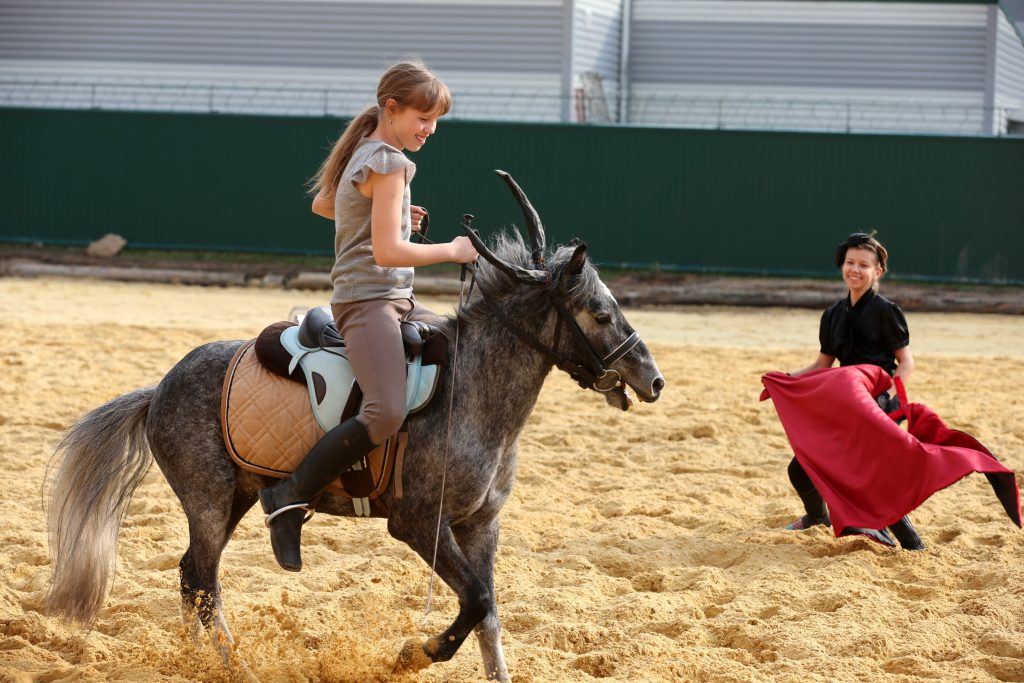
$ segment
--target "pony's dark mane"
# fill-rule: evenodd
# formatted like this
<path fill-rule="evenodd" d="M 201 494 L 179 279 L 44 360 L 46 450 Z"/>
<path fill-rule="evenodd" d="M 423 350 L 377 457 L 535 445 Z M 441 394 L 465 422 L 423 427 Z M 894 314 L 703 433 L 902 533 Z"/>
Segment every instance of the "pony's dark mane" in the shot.
<path fill-rule="evenodd" d="M 504 310 L 518 317 L 527 318 L 545 314 L 550 311 L 551 306 L 544 294 L 548 289 L 541 286 L 530 286 L 514 280 L 481 257 L 477 262 L 476 278 L 478 292 L 494 301 L 502 301 Z M 497 258 L 509 264 L 527 269 L 536 269 L 531 258 L 531 252 L 518 231 L 496 233 L 490 240 L 489 247 Z M 564 284 L 564 290 L 571 306 L 574 302 L 586 301 L 599 292 L 601 279 L 588 258 L 581 273 L 570 277 Z M 546 268 L 551 273 L 551 283 L 559 282 L 576 248 L 575 244 L 557 246 L 554 252 L 546 251 L 544 255 Z M 469 319 L 485 314 L 486 310 L 475 303 L 461 310 L 459 314 Z"/>

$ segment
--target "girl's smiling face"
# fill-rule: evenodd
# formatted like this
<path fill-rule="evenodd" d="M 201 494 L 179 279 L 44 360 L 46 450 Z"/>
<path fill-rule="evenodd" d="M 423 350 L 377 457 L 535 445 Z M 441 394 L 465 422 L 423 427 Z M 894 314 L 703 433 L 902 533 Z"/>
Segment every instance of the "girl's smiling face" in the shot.
<path fill-rule="evenodd" d="M 386 142 L 400 150 L 407 149 L 413 152 L 419 151 L 426 142 L 428 137 L 434 133 L 440 116 L 437 112 L 422 111 L 412 107 L 396 108 L 393 113 L 389 110 L 386 114 L 387 119 L 385 129 L 388 133 Z M 389 101 L 389 106 L 394 101 Z"/>
<path fill-rule="evenodd" d="M 872 250 L 856 247 L 849 247 L 846 252 L 845 259 L 842 265 L 842 276 L 854 299 L 857 299 L 877 282 L 882 276 L 884 272 L 879 263 L 876 255 Z"/>

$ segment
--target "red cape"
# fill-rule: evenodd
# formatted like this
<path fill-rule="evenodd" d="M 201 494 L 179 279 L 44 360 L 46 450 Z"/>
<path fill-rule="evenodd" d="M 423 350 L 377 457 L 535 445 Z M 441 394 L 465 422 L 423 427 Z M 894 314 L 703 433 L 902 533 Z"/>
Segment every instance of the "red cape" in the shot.
<path fill-rule="evenodd" d="M 797 459 L 827 503 L 835 536 L 887 527 L 912 511 L 933 494 L 973 472 L 984 472 L 1012 522 L 1021 527 L 1020 495 L 1013 472 L 1000 463 L 985 446 L 966 433 L 948 428 L 933 410 L 922 404 L 907 403 L 902 383 L 896 381 L 902 409 L 887 416 L 873 398 L 890 388 L 894 382 L 882 368 L 868 364 L 812 371 L 795 378 L 779 372 L 764 374 L 761 401 L 771 397 Z M 908 419 L 906 432 L 893 420 L 902 414 Z"/>

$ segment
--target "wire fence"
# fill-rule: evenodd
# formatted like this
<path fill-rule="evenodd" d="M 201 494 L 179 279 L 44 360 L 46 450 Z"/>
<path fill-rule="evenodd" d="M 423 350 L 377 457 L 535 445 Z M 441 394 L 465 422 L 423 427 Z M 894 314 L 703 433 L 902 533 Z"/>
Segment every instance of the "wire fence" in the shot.
<path fill-rule="evenodd" d="M 275 83 L 200 83 L 184 81 L 147 82 L 124 79 L 99 80 L 18 78 L 0 78 L 0 106 L 81 109 L 278 115 L 289 116 L 352 116 L 372 103 L 365 88 L 332 87 Z M 467 119 L 561 121 L 563 117 L 563 99 L 560 94 L 534 90 L 498 92 L 488 91 L 460 93 L 453 97 L 452 117 Z"/>
<path fill-rule="evenodd" d="M 890 132 L 992 135 L 1021 134 L 1020 122 L 1024 121 L 1024 108 L 986 107 L 939 101 L 911 100 L 830 99 L 767 97 L 719 97 L 692 95 L 633 96 L 629 104 L 629 119 L 633 121 L 663 125 L 678 125 L 691 128 L 824 131 L 831 132 Z"/>
<path fill-rule="evenodd" d="M 834 132 L 890 132 L 986 135 L 1024 135 L 1024 108 L 975 106 L 940 101 L 844 99 L 643 94 L 634 94 L 623 104 L 616 94 L 595 96 L 580 88 L 569 98 L 547 89 L 460 90 L 454 94 L 451 118 L 512 121 L 594 123 L 617 123 L 621 111 L 627 124 L 732 130 L 796 130 Z M 0 77 L 0 106 L 44 108 L 350 117 L 369 104 L 365 89 L 277 83 L 199 83 L 192 81 L 151 82 L 119 78 L 101 79 Z"/>

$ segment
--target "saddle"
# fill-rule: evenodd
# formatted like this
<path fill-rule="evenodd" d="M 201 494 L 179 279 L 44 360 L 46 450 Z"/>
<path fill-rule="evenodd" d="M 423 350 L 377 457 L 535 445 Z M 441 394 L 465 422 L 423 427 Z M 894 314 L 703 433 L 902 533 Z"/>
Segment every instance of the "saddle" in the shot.
<path fill-rule="evenodd" d="M 255 339 L 243 344 L 229 363 L 222 392 L 221 411 L 223 437 L 228 452 L 241 469 L 263 475 L 283 478 L 292 473 L 314 444 L 330 429 L 358 412 L 363 397 L 348 363 L 346 346 L 329 313 L 321 307 L 310 310 L 299 325 L 284 321 L 269 326 Z M 329 493 L 352 500 L 356 516 L 386 516 L 387 512 L 379 496 L 390 488 L 397 499 L 401 497 L 401 470 L 408 434 L 404 427 L 325 489 Z M 447 342 L 439 328 L 420 321 L 403 321 L 401 327 L 407 362 L 407 410 L 410 415 L 424 408 L 435 394 L 443 374 L 439 369 L 447 363 Z"/>

